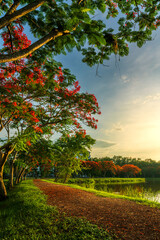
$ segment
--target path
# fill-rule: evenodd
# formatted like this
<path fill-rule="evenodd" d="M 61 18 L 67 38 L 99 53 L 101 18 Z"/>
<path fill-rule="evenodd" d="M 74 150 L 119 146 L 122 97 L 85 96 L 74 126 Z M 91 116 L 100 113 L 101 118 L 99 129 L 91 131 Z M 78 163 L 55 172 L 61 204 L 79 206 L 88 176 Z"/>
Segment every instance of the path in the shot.
<path fill-rule="evenodd" d="M 48 204 L 53 205 L 58 207 L 60 211 L 66 212 L 68 216 L 84 217 L 91 222 L 97 225 L 109 230 L 110 232 L 114 231 L 117 236 L 121 239 L 130 240 L 160 240 L 160 209 L 152 208 L 151 207 L 138 204 L 132 201 L 120 199 L 116 199 L 97 196 L 92 193 L 72 188 L 67 186 L 57 185 L 52 183 L 48 183 L 40 180 L 34 180 L 35 185 L 41 190 L 48 196 Z"/>

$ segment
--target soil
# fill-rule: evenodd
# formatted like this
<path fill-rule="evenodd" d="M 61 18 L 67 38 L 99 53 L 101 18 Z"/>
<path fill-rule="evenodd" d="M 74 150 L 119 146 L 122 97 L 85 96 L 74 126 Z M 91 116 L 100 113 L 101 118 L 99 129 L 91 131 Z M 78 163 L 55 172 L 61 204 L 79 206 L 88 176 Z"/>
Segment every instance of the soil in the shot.
<path fill-rule="evenodd" d="M 48 196 L 47 201 L 49 205 L 57 206 L 61 212 L 65 212 L 68 216 L 85 217 L 89 221 L 105 229 L 112 234 L 110 235 L 115 234 L 118 238 L 128 240 L 160 240 L 160 209 L 156 208 L 152 208 L 148 206 L 139 204 L 132 201 L 120 199 L 116 199 L 104 197 L 96 196 L 95 194 L 65 186 L 49 183 L 39 180 L 34 180 L 34 184 Z"/>

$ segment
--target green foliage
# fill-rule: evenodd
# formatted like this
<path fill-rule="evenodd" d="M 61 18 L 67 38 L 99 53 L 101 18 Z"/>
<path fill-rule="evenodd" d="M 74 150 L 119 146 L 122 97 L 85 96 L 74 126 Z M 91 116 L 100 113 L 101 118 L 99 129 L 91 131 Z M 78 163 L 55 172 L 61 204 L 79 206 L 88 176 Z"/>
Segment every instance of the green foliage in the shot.
<path fill-rule="evenodd" d="M 43 240 L 41 239 L 64 240 L 102 240 L 100 239 L 108 240 L 112 239 L 107 232 L 99 228 L 95 225 L 91 224 L 85 220 L 77 218 L 71 217 L 67 217 L 63 214 L 60 214 L 57 209 L 46 204 L 46 196 L 42 194 L 40 190 L 39 190 L 33 185 L 32 180 L 28 180 L 25 182 L 20 184 L 14 191 L 10 192 L 10 198 L 4 202 L 0 203 L 0 225 L 4 227 L 0 229 L 0 238 L 4 240 L 17 240 L 22 239 L 27 240 L 34 239 Z"/>
<path fill-rule="evenodd" d="M 95 142 L 94 138 L 93 140 L 89 135 L 84 135 L 77 133 L 76 135 L 68 136 L 67 135 L 63 136 L 55 142 L 54 147 L 54 155 L 56 179 L 61 178 L 65 181 L 64 182 L 68 181 L 68 180 L 72 173 L 77 173 L 81 170 L 82 166 L 82 160 L 87 159 L 89 156 L 89 152 L 90 148 Z"/>
<path fill-rule="evenodd" d="M 79 51 L 81 51 L 84 56 L 83 61 L 91 66 L 97 63 L 103 63 L 113 53 L 123 56 L 128 54 L 128 47 L 126 51 L 126 44 L 136 42 L 139 48 L 147 41 L 151 39 L 152 32 L 160 26 L 160 18 L 159 14 L 160 6 L 159 1 L 149 1 L 151 0 L 144 1 L 140 0 L 135 1 L 117 0 L 108 0 L 68 1 L 55 1 L 47 0 L 38 8 L 21 17 L 20 19 L 23 25 L 27 23 L 30 27 L 30 31 L 36 38 L 41 39 L 48 34 L 62 32 L 61 36 L 56 37 L 52 39 L 43 47 L 43 51 L 47 52 L 46 56 L 51 54 L 55 55 L 60 54 L 65 54 L 71 51 L 75 48 Z M 118 31 L 113 31 L 111 35 L 113 38 L 106 38 L 106 30 L 108 26 L 108 20 L 113 18 L 116 18 L 119 26 Z M 0 14 L 5 15 L 10 8 L 12 2 L 6 0 L 4 4 L 0 3 L 2 5 Z M 27 5 L 31 1 L 25 0 L 20 4 Z M 102 12 L 98 16 L 94 17 L 97 12 Z M 98 18 L 103 16 L 103 22 Z"/>

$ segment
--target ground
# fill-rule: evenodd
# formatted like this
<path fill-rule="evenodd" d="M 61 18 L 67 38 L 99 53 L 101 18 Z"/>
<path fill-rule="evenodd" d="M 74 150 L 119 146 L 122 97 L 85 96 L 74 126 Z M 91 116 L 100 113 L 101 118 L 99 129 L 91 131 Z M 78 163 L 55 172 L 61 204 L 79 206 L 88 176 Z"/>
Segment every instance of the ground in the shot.
<path fill-rule="evenodd" d="M 121 239 L 130 240 L 160 240 L 160 209 L 154 208 L 136 203 L 132 201 L 127 200 L 110 198 L 97 196 L 95 194 L 65 186 L 49 183 L 39 180 L 34 180 L 34 184 L 48 196 L 47 199 L 48 204 L 53 205 L 58 207 L 61 212 L 65 212 L 68 216 L 84 217 L 91 222 L 107 230 L 111 233 L 115 233 L 115 235 Z"/>

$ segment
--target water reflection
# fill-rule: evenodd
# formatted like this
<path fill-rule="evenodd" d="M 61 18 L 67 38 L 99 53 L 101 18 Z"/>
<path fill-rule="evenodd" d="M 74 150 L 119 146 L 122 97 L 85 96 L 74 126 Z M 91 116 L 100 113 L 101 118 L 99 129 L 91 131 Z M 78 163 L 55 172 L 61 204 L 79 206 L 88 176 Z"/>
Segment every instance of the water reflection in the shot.
<path fill-rule="evenodd" d="M 160 179 L 154 180 L 156 179 L 146 179 L 146 181 L 145 183 L 127 184 L 116 184 L 112 185 L 100 184 L 95 184 L 94 188 L 98 190 L 109 192 L 117 194 L 129 196 L 134 197 L 138 197 L 143 198 L 154 201 L 159 202 L 160 202 Z"/>

